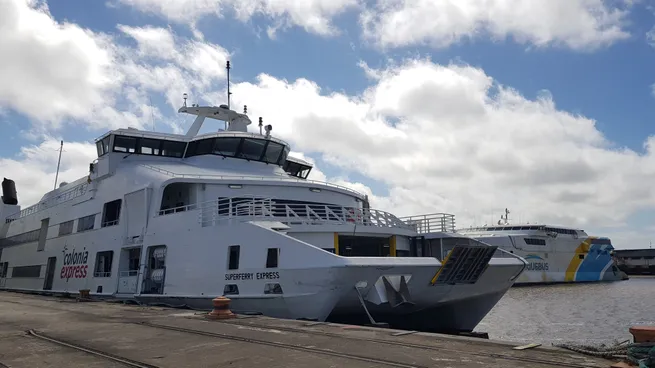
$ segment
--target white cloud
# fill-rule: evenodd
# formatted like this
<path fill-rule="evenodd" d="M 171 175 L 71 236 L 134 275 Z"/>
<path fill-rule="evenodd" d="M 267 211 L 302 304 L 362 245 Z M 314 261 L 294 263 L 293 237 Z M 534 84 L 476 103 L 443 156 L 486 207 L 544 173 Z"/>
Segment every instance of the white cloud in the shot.
<path fill-rule="evenodd" d="M 256 83 L 239 83 L 233 87 L 236 105 L 247 103 L 252 117 L 261 116 L 274 127 L 273 132 L 293 143 L 296 150 L 320 155 L 331 164 L 385 183 L 391 193 L 385 198 L 373 197 L 373 204 L 400 214 L 446 211 L 457 214 L 461 227 L 488 219 L 491 213 L 496 220 L 505 206 L 529 220 L 550 221 L 566 225 L 621 227 L 627 217 L 636 210 L 655 207 L 655 193 L 649 184 L 655 177 L 655 136 L 647 140 L 647 154 L 641 155 L 626 149 L 617 149 L 596 129 L 594 120 L 559 110 L 547 92 L 535 101 L 527 99 L 511 88 L 500 85 L 482 70 L 466 65 L 438 65 L 426 60 L 410 60 L 398 66 L 369 72 L 379 80 L 359 97 L 335 93 L 325 96 L 314 82 L 303 79 L 289 82 L 262 74 Z M 290 107 L 281 111 L 280 106 Z"/>
<path fill-rule="evenodd" d="M 61 127 L 62 123 L 79 124 L 90 128 L 103 130 L 128 126 L 140 128 L 163 116 L 159 109 L 151 104 L 148 93 L 159 93 L 164 95 L 169 105 L 176 110 L 182 103 L 182 94 L 186 92 L 191 94 L 208 89 L 214 84 L 223 83 L 225 62 L 229 54 L 225 49 L 215 44 L 191 40 L 180 40 L 167 28 L 118 26 L 118 36 L 89 31 L 74 24 L 56 22 L 44 4 L 26 0 L 9 0 L 4 6 L 0 16 L 0 76 L 4 86 L 0 91 L 0 109 L 17 111 L 33 120 L 35 134 L 46 134 Z M 137 42 L 136 48 L 125 46 L 119 41 L 122 36 Z M 179 130 L 178 122 L 163 120 L 175 130 Z"/>
<path fill-rule="evenodd" d="M 111 48 L 106 39 L 71 23 L 58 23 L 53 20 L 46 6 L 32 1 L 11 0 L 3 2 L 0 18 L 0 77 L 3 85 L 0 89 L 0 107 L 10 107 L 29 117 L 46 121 L 57 122 L 63 117 L 81 118 L 87 116 L 89 107 L 103 103 L 106 92 L 120 84 L 120 79 L 112 78 L 110 71 L 113 62 Z"/>
<path fill-rule="evenodd" d="M 230 10 L 239 21 L 246 22 L 257 16 L 263 16 L 272 20 L 274 24 L 268 29 L 269 36 L 273 36 L 276 30 L 296 26 L 301 27 L 308 32 L 326 36 L 335 34 L 338 32 L 331 22 L 332 18 L 347 10 L 358 7 L 359 0 L 210 0 L 116 0 L 120 3 L 131 6 L 141 11 L 162 16 L 169 20 L 177 23 L 188 24 L 195 30 L 195 23 L 204 16 L 213 16 L 221 18 Z"/>
<path fill-rule="evenodd" d="M 646 34 L 646 40 L 648 44 L 654 47 L 655 47 L 655 26 L 649 30 Z"/>
<path fill-rule="evenodd" d="M 60 139 L 52 137 L 46 137 L 40 144 L 23 147 L 18 155 L 12 158 L 0 158 L 0 172 L 4 173 L 4 176 L 15 181 L 20 204 L 25 208 L 41 199 L 44 194 L 53 189 L 55 180 L 60 143 Z M 89 165 L 97 156 L 95 146 L 89 143 L 79 142 L 65 142 L 63 149 L 57 186 L 63 182 L 71 182 L 84 176 L 88 171 Z"/>
<path fill-rule="evenodd" d="M 437 47 L 445 47 L 464 39 L 471 39 L 488 35 L 494 39 L 514 38 L 518 42 L 537 46 L 562 45 L 574 49 L 594 49 L 626 38 L 630 35 L 623 28 L 628 13 L 625 8 L 632 4 L 624 2 L 624 8 L 613 7 L 605 0 L 401 0 L 377 0 L 376 6 L 363 12 L 360 18 L 364 31 L 365 38 L 384 48 L 425 44 Z"/>

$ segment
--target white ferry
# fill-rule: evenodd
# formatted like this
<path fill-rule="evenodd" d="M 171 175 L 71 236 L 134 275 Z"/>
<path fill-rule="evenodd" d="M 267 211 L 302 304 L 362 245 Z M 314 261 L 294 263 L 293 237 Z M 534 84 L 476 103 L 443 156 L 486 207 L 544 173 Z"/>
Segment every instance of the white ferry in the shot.
<path fill-rule="evenodd" d="M 390 213 L 369 208 L 368 197 L 349 188 L 306 179 L 313 165 L 289 156 L 290 145 L 270 135 L 273 126 L 259 122 L 259 133 L 246 130 L 251 121 L 245 113 L 238 113 L 225 106 L 186 106 L 186 100 L 179 112 L 197 116 L 186 136 L 126 128 L 110 131 L 97 139 L 98 158 L 91 163 L 88 174 L 73 182 L 62 183 L 34 205 L 24 209 L 17 202 L 16 183 L 5 178 L 0 209 L 0 288 L 20 291 L 78 294 L 82 290 L 95 297 L 130 299 L 139 302 L 211 308 L 211 299 L 224 294 L 232 300 L 231 309 L 238 313 L 256 313 L 283 318 L 371 323 L 385 322 L 393 327 L 439 331 L 471 331 L 512 285 L 526 266 L 525 261 L 492 246 L 454 234 L 442 235 L 458 243 L 447 263 L 432 257 L 417 257 L 417 230 Z M 226 130 L 197 135 L 206 117 L 226 122 Z"/>
<path fill-rule="evenodd" d="M 498 247 L 524 258 L 528 263 L 527 267 L 517 281 L 516 285 L 531 284 L 574 283 L 624 280 L 625 276 L 618 268 L 613 256 L 613 247 L 610 239 L 606 237 L 589 236 L 584 230 L 580 229 L 543 224 L 510 224 L 508 220 L 509 210 L 503 215 L 496 226 L 473 227 L 466 229 L 458 229 L 459 233 Z"/>

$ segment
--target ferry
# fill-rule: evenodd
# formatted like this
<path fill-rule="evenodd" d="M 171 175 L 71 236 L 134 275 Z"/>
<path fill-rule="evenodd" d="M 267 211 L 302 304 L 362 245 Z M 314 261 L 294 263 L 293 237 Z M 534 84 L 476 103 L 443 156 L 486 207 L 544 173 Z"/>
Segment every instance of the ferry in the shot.
<path fill-rule="evenodd" d="M 187 95 L 179 112 L 196 116 L 186 135 L 125 128 L 109 131 L 96 140 L 97 157 L 89 166 L 89 171 L 74 182 L 60 184 L 30 207 L 20 208 L 17 191 L 21 184 L 6 178 L 2 184 L 3 193 L 0 210 L 0 289 L 52 294 L 89 295 L 93 297 L 211 309 L 213 297 L 228 296 L 234 313 L 257 313 L 271 317 L 370 324 L 384 323 L 395 328 L 429 331 L 472 331 L 527 267 L 523 259 L 488 244 L 456 234 L 442 233 L 445 238 L 459 240 L 448 261 L 418 254 L 416 229 L 391 213 L 371 208 L 367 196 L 347 187 L 307 179 L 313 165 L 290 155 L 291 145 L 271 135 L 272 127 L 259 119 L 259 131 L 247 131 L 251 123 L 246 106 L 241 114 L 226 106 L 187 106 Z M 226 128 L 204 134 L 198 134 L 206 118 L 221 122 Z"/>
<path fill-rule="evenodd" d="M 505 250 L 524 258 L 528 263 L 526 269 L 518 279 L 515 285 L 567 283 L 582 283 L 625 280 L 625 274 L 618 268 L 613 255 L 614 248 L 610 239 L 606 237 L 590 236 L 582 229 L 544 224 L 510 224 L 508 220 L 509 211 L 507 208 L 496 226 L 471 227 L 457 230 L 459 233 Z"/>

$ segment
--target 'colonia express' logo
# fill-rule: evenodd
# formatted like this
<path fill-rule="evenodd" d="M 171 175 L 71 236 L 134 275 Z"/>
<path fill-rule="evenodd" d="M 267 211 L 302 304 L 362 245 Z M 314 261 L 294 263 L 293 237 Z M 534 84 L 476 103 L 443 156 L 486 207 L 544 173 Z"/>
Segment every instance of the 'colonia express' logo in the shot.
<path fill-rule="evenodd" d="M 65 254 L 64 259 L 64 264 L 61 270 L 60 274 L 60 278 L 64 279 L 77 278 L 86 278 L 87 274 L 88 267 L 87 263 L 88 259 L 88 251 L 83 251 L 77 252 L 73 251 Z"/>
<path fill-rule="evenodd" d="M 548 271 L 549 267 L 549 264 L 541 257 L 535 254 L 529 254 L 523 258 L 528 262 L 526 269 L 530 271 Z"/>

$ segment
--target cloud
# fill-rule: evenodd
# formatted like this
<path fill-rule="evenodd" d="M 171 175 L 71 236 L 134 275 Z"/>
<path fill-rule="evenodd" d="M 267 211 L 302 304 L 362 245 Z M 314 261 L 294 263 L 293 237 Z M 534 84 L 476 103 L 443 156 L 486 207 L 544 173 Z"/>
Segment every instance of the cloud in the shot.
<path fill-rule="evenodd" d="M 0 76 L 3 86 L 0 90 L 0 108 L 9 107 L 31 118 L 51 122 L 58 122 L 62 117 L 81 118 L 86 117 L 91 106 L 102 104 L 108 91 L 120 85 L 120 79 L 112 78 L 111 67 L 113 62 L 111 47 L 105 38 L 71 23 L 59 23 L 53 20 L 46 5 L 32 1 L 9 0 L 4 1 L 0 15 Z"/>
<path fill-rule="evenodd" d="M 59 139 L 52 137 L 46 137 L 41 143 L 24 147 L 14 158 L 0 158 L 0 172 L 4 173 L 4 176 L 15 181 L 20 205 L 24 208 L 39 201 L 45 193 L 53 189 L 55 180 L 60 143 Z M 57 185 L 63 182 L 72 182 L 84 176 L 88 171 L 88 166 L 97 156 L 96 150 L 93 144 L 82 142 L 65 142 L 63 149 Z"/>
<path fill-rule="evenodd" d="M 412 60 L 384 69 L 368 71 L 378 79 L 361 95 L 351 96 L 338 93 L 324 94 L 316 83 L 305 79 L 286 81 L 262 73 L 255 83 L 235 83 L 233 100 L 238 105 L 247 103 L 252 117 L 263 116 L 264 122 L 272 124 L 274 133 L 293 143 L 294 148 L 307 154 L 318 155 L 331 165 L 384 183 L 390 191 L 386 198 L 374 197 L 373 204 L 400 214 L 447 211 L 456 214 L 460 225 L 465 226 L 482 217 L 508 207 L 525 219 L 554 222 L 566 225 L 622 227 L 627 216 L 638 209 L 655 207 L 655 193 L 648 183 L 655 179 L 655 136 L 646 140 L 646 153 L 642 155 L 627 149 L 618 149 L 596 128 L 594 120 L 559 110 L 548 92 L 533 100 L 527 99 L 514 89 L 504 86 L 480 69 L 464 64 L 439 65 L 425 59 Z M 278 106 L 289 106 L 288 101 L 294 101 L 290 109 L 281 110 Z"/>
<path fill-rule="evenodd" d="M 64 123 L 81 125 L 90 129 L 109 129 L 128 126 L 142 128 L 154 119 L 161 119 L 164 114 L 150 102 L 153 95 L 162 94 L 171 108 L 177 109 L 181 103 L 181 95 L 186 92 L 191 94 L 213 88 L 215 83 L 222 84 L 225 72 L 223 66 L 229 55 L 224 48 L 208 42 L 180 39 L 167 28 L 117 26 L 118 34 L 94 32 L 74 24 L 55 21 L 45 4 L 35 1 L 11 0 L 6 3 L 0 15 L 0 76 L 4 86 L 0 91 L 0 111 L 13 110 L 31 119 L 36 135 L 49 134 L 61 128 Z M 181 130 L 177 121 L 162 120 L 175 131 Z M 133 41 L 136 46 L 125 45 L 126 41 Z"/>
<path fill-rule="evenodd" d="M 247 22 L 257 16 L 266 17 L 273 21 L 273 25 L 269 27 L 269 36 L 273 36 L 276 30 L 295 26 L 302 27 L 305 31 L 324 36 L 333 35 L 339 32 L 331 23 L 332 18 L 346 10 L 358 7 L 360 0 L 305 0 L 301 1 L 291 0 L 115 0 L 122 4 L 127 5 L 144 12 L 162 16 L 170 21 L 183 24 L 189 24 L 195 31 L 195 24 L 201 18 L 207 16 L 224 17 L 226 12 L 230 12 L 240 21 Z"/>
<path fill-rule="evenodd" d="M 629 34 L 624 27 L 631 2 L 622 2 L 622 7 L 612 6 L 605 0 L 533 0 L 529 1 L 517 0 L 377 0 L 375 6 L 364 11 L 360 16 L 365 38 L 373 42 L 379 47 L 386 48 L 426 44 L 435 47 L 446 47 L 466 39 L 474 39 L 486 35 L 493 39 L 500 40 L 510 37 L 519 43 L 543 47 L 553 45 L 559 45 L 578 50 L 599 48 L 627 38 Z"/>

